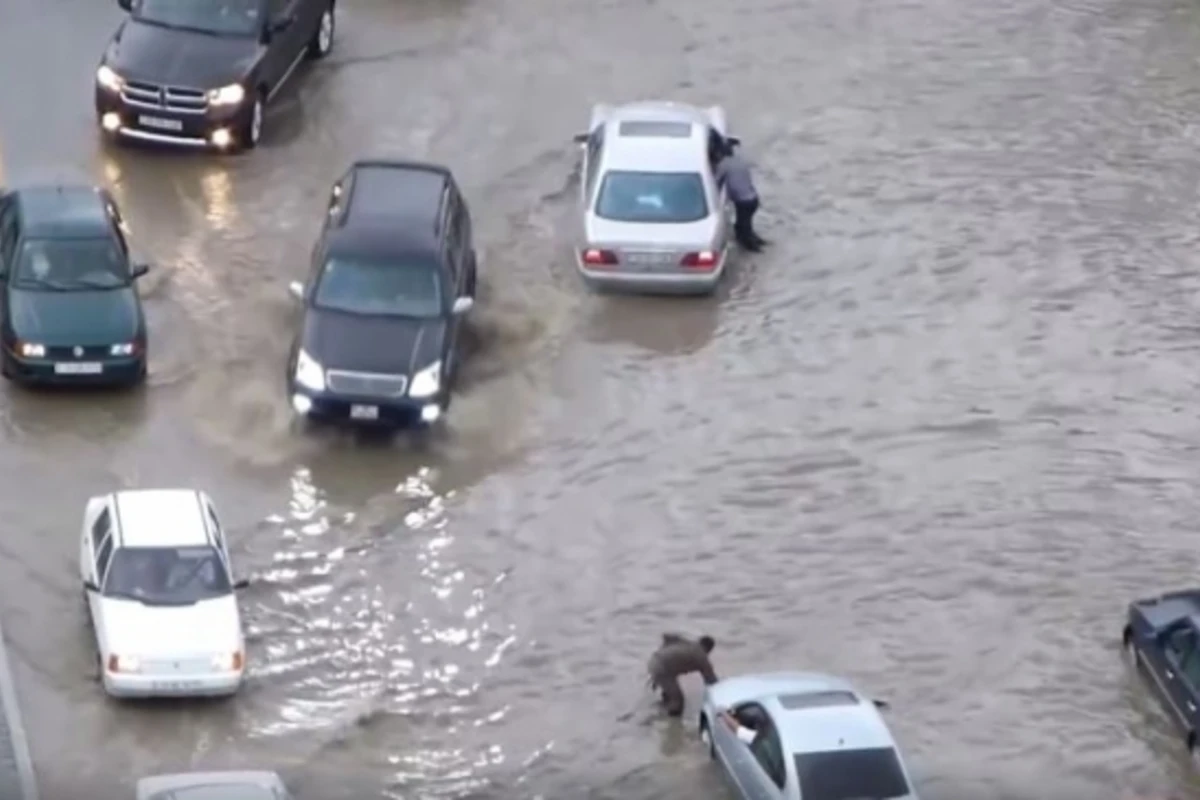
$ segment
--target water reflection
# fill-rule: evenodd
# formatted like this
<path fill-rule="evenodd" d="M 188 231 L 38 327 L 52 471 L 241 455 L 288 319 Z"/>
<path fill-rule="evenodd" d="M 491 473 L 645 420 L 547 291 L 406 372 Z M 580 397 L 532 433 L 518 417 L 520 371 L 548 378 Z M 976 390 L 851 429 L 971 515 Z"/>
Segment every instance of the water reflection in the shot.
<path fill-rule="evenodd" d="M 701 351 L 712 339 L 718 326 L 720 303 L 714 298 L 678 298 L 622 297 L 617 301 L 601 296 L 587 320 L 586 332 L 589 339 L 598 343 L 617 343 L 633 345 L 662 356 L 681 356 Z"/>

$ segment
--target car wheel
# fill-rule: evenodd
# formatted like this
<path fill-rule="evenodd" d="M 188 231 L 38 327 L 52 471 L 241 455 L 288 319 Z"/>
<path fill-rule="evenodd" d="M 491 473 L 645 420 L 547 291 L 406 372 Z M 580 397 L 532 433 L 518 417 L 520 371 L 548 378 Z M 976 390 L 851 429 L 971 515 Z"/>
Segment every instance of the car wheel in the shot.
<path fill-rule="evenodd" d="M 14 380 L 15 376 L 14 366 L 11 357 L 6 353 L 0 357 L 0 373 L 6 380 Z"/>
<path fill-rule="evenodd" d="M 265 93 L 260 89 L 257 94 L 244 123 L 241 139 L 241 145 L 243 149 L 250 150 L 257 147 L 261 139 L 265 109 Z"/>
<path fill-rule="evenodd" d="M 707 719 L 702 717 L 699 731 L 700 737 L 707 750 L 710 759 L 716 760 L 716 753 L 715 742 L 712 735 Z"/>
<path fill-rule="evenodd" d="M 336 28 L 336 24 L 333 4 L 330 4 L 322 14 L 315 32 L 308 46 L 308 55 L 310 59 L 316 60 L 326 57 L 332 50 Z"/>

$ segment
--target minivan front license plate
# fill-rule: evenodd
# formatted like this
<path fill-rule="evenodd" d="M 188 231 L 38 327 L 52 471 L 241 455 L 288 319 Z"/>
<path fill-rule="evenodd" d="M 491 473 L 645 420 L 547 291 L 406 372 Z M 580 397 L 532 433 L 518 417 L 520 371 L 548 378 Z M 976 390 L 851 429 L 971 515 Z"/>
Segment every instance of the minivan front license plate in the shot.
<path fill-rule="evenodd" d="M 97 375 L 102 373 L 103 367 L 102 363 L 92 362 L 63 362 L 54 364 L 54 370 L 56 374 L 65 375 Z"/>
<path fill-rule="evenodd" d="M 145 115 L 140 115 L 138 118 L 139 124 L 145 127 L 158 130 L 173 131 L 177 132 L 182 130 L 182 121 Z"/>
<path fill-rule="evenodd" d="M 350 415 L 352 419 L 365 420 L 374 420 L 378 419 L 379 413 L 379 407 L 371 405 L 352 405 L 350 411 Z"/>

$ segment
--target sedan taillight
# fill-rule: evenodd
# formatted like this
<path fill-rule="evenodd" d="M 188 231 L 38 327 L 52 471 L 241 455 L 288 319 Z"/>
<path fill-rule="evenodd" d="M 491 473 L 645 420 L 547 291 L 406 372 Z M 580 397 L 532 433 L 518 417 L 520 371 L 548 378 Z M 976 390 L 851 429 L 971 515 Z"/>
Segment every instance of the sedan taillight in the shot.
<path fill-rule="evenodd" d="M 681 266 L 704 270 L 709 270 L 714 269 L 717 263 L 717 259 L 716 254 L 711 251 L 700 251 L 686 254 L 680 262 Z"/>
<path fill-rule="evenodd" d="M 582 260 L 584 264 L 591 266 L 609 266 L 617 264 L 618 260 L 615 253 L 607 250 L 595 249 L 587 249 L 582 252 Z"/>

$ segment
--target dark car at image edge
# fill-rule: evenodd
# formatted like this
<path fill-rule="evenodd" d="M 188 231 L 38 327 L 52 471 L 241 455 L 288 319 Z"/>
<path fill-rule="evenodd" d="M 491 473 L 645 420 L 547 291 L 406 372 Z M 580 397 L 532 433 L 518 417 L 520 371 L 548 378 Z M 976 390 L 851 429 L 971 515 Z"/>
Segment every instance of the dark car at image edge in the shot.
<path fill-rule="evenodd" d="M 132 261 L 119 208 L 107 191 L 85 186 L 34 186 L 0 192 L 0 370 L 6 379 L 26 384 L 91 385 L 134 385 L 144 380 L 147 370 L 147 340 L 144 314 L 135 283 L 150 267 Z"/>
<path fill-rule="evenodd" d="M 435 164 L 389 160 L 365 160 L 355 162 L 333 187 L 323 227 L 313 252 L 308 280 L 288 287 L 303 305 L 303 317 L 287 366 L 288 396 L 294 412 L 302 418 L 377 426 L 427 428 L 442 419 L 450 404 L 467 315 L 474 304 L 477 265 L 468 207 L 449 169 Z"/>
<path fill-rule="evenodd" d="M 261 138 L 266 107 L 306 58 L 321 59 L 332 50 L 335 27 L 335 0 L 117 0 L 128 15 L 112 37 L 95 75 L 95 105 L 98 123 L 107 138 L 228 151 L 256 148 Z"/>

